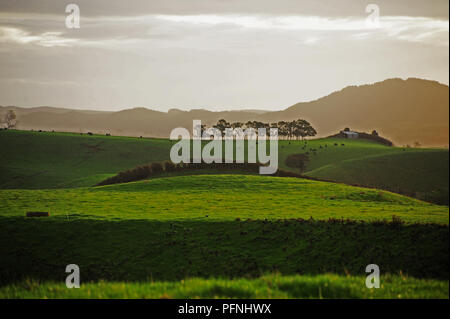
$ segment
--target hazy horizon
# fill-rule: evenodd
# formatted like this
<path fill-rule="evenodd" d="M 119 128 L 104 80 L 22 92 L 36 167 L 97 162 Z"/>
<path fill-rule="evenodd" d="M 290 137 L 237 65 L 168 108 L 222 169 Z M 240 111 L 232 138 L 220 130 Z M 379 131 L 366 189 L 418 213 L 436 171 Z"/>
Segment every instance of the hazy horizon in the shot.
<path fill-rule="evenodd" d="M 355 85 L 350 85 L 343 88 L 336 90 L 318 98 L 306 101 L 299 101 L 290 105 L 270 108 L 247 107 L 235 107 L 237 108 L 229 107 L 217 108 L 211 109 L 206 106 L 201 106 L 188 108 L 184 107 L 175 107 L 166 109 L 162 109 L 157 106 L 146 106 L 144 105 L 124 107 L 111 110 L 103 109 L 96 106 L 86 107 L 54 106 L 56 105 L 6 105 L 0 104 L 0 107 L 9 107 L 32 108 L 46 107 L 82 111 L 114 112 L 140 108 L 144 108 L 150 110 L 162 112 L 166 113 L 172 110 L 179 110 L 187 112 L 197 110 L 204 110 L 214 112 L 239 111 L 256 112 L 263 112 L 280 111 L 285 110 L 290 107 L 298 103 L 304 103 L 313 102 L 320 99 L 325 97 L 333 93 L 338 92 L 348 87 L 354 86 Z M 372 85 L 376 83 L 383 82 L 387 80 L 392 80 L 397 78 L 390 78 L 382 81 L 370 83 L 362 84 L 359 86 L 366 85 Z M 431 79 L 419 79 L 421 80 L 432 81 L 436 81 Z M 437 81 L 440 84 L 448 86 L 447 84 Z M 407 80 L 407 78 L 403 78 L 402 80 Z"/>
<path fill-rule="evenodd" d="M 0 105 L 28 107 L 47 106 L 89 110 L 112 111 L 141 107 L 164 112 L 174 108 L 183 110 L 204 109 L 215 111 L 252 109 L 266 111 L 281 110 L 299 102 L 313 101 L 349 86 L 370 84 L 392 78 L 418 78 L 437 81 L 449 85 L 449 53 L 448 0 L 438 0 L 431 2 L 403 0 L 377 2 L 380 10 L 379 27 L 368 27 L 366 7 L 371 1 L 345 0 L 337 7 L 330 1 L 290 1 L 244 0 L 240 1 L 194 0 L 188 3 L 178 0 L 135 1 L 124 3 L 117 1 L 76 1 L 81 13 L 80 29 L 68 29 L 65 25 L 65 3 L 53 0 L 34 2 L 20 0 L 0 2 Z"/>

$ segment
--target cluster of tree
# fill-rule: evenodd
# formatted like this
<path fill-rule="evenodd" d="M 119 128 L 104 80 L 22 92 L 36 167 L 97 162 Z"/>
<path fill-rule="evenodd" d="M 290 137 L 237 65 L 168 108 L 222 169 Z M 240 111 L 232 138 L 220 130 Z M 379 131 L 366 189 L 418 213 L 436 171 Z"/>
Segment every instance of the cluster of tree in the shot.
<path fill-rule="evenodd" d="M 157 162 L 142 166 L 139 166 L 130 170 L 120 172 L 116 175 L 109 178 L 95 185 L 98 186 L 136 181 L 147 179 L 149 178 L 177 172 L 181 173 L 186 172 L 188 175 L 190 171 L 207 169 L 217 171 L 227 171 L 232 172 L 239 171 L 251 174 L 258 174 L 261 163 L 191 163 L 181 163 L 175 164 L 171 161 L 167 161 L 162 163 Z M 303 175 L 297 173 L 278 169 L 278 170 L 274 176 L 285 177 L 291 177 L 304 178 L 314 180 L 321 180 Z M 309 161 L 309 157 L 303 154 L 299 157 L 293 158 L 294 162 L 294 166 L 302 171 L 304 170 L 304 166 Z"/>
<path fill-rule="evenodd" d="M 14 111 L 12 110 L 8 110 L 1 120 L 0 125 L 2 127 L 7 129 L 11 129 L 16 127 L 17 123 L 16 115 Z"/>
<path fill-rule="evenodd" d="M 309 122 L 303 119 L 300 119 L 292 121 L 282 121 L 271 123 L 265 123 L 257 121 L 249 121 L 245 123 L 238 122 L 230 123 L 223 119 L 220 119 L 213 127 L 217 129 L 221 132 L 222 136 L 224 136 L 226 128 L 230 128 L 234 129 L 239 128 L 243 130 L 250 129 L 250 128 L 255 130 L 256 134 L 260 128 L 266 128 L 266 134 L 269 135 L 270 133 L 270 128 L 278 128 L 278 136 L 282 139 L 296 139 L 315 136 L 317 132 Z M 205 129 L 204 125 L 201 126 L 202 134 Z"/>

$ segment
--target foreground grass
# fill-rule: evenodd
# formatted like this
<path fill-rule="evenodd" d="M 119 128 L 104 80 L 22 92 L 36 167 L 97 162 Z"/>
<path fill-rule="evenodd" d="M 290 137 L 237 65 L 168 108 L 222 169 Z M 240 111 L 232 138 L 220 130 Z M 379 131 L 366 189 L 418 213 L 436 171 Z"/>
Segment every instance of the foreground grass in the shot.
<path fill-rule="evenodd" d="M 26 278 L 48 281 L 63 281 L 65 266 L 74 262 L 81 267 L 84 281 L 129 281 L 156 280 L 171 281 L 191 277 L 215 277 L 234 278 L 246 276 L 255 277 L 268 272 L 279 271 L 282 275 L 330 273 L 363 275 L 366 265 L 376 262 L 384 273 L 402 273 L 419 278 L 448 279 L 449 246 L 448 207 L 434 205 L 391 193 L 348 186 L 300 179 L 243 175 L 199 175 L 161 178 L 140 182 L 91 188 L 52 190 L 0 190 L 0 284 L 19 282 Z M 26 211 L 48 211 L 51 217 L 39 218 L 24 218 Z M 398 217 L 391 222 L 393 214 Z"/>
<path fill-rule="evenodd" d="M 0 298 L 25 298 L 29 299 L 40 298 L 150 298 L 178 298 L 182 299 L 209 298 L 275 298 L 279 299 L 288 298 L 363 298 L 390 299 L 413 298 L 449 298 L 449 281 L 426 280 L 400 276 L 389 275 L 380 277 L 381 287 L 377 289 L 368 289 L 365 285 L 365 276 L 341 276 L 329 274 L 316 276 L 290 276 L 268 275 L 253 279 L 204 279 L 198 278 L 188 279 L 176 282 L 103 282 L 82 284 L 79 289 L 69 289 L 62 283 L 40 283 L 33 281 L 26 281 L 19 284 L 11 285 L 0 288 Z"/>

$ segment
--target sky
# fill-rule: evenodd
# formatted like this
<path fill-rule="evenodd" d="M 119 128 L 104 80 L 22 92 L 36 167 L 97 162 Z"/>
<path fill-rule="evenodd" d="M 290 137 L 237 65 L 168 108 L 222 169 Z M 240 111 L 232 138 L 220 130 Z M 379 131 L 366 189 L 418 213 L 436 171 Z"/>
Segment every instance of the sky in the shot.
<path fill-rule="evenodd" d="M 0 105 L 33 106 L 48 106 L 113 111 L 136 107 L 144 107 L 164 111 L 174 108 L 182 109 L 237 110 L 247 109 L 280 110 L 302 101 L 314 100 L 350 85 L 359 85 L 395 78 L 419 77 L 449 84 L 449 0 L 339 0 L 137 0 L 133 1 L 107 0 L 0 0 Z M 71 3 L 77 5 L 80 11 L 80 28 L 66 28 L 66 17 L 73 13 L 66 13 L 66 6 Z"/>

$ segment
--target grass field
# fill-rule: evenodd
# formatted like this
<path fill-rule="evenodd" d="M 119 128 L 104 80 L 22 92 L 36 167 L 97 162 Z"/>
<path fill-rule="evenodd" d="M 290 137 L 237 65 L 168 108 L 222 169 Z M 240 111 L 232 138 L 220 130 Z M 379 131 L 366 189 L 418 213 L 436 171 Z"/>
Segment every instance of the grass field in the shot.
<path fill-rule="evenodd" d="M 0 160 L 0 189 L 28 189 L 61 188 L 91 186 L 123 170 L 148 163 L 168 160 L 171 147 L 175 142 L 164 139 L 143 139 L 127 137 L 91 136 L 71 133 L 33 132 L 9 130 L 0 132 L 0 145 L 2 149 Z M 389 147 L 365 140 L 333 139 L 308 140 L 306 146 L 304 141 L 279 141 L 279 167 L 284 170 L 290 170 L 299 173 L 297 169 L 286 166 L 285 161 L 289 154 L 305 153 L 310 149 L 316 149 L 315 156 L 312 152 L 304 175 L 334 181 L 383 189 L 441 204 L 448 204 L 449 150 Z"/>
<path fill-rule="evenodd" d="M 178 280 L 191 277 L 256 277 L 268 272 L 278 271 L 284 275 L 333 273 L 359 275 L 364 274 L 364 267 L 375 260 L 384 272 L 395 274 L 400 272 L 415 277 L 448 280 L 448 207 L 434 205 L 387 192 L 357 188 L 343 185 L 292 178 L 234 175 L 197 175 L 154 179 L 147 181 L 99 187 L 55 190 L 0 190 L 2 206 L 0 245 L 3 254 L 1 283 L 6 284 L 28 279 L 58 281 L 64 278 L 65 265 L 76 262 L 83 271 L 84 281 L 104 281 Z M 47 211 L 52 215 L 46 218 L 28 219 L 23 216 L 28 210 Z M 406 223 L 390 222 L 392 215 L 397 216 Z"/>
<path fill-rule="evenodd" d="M 0 131 L 0 144 L 2 148 L 2 155 L 0 159 L 0 188 L 25 188 L 32 189 L 91 186 L 121 170 L 143 164 L 167 160 L 171 146 L 170 141 L 161 139 L 142 139 L 123 137 L 89 136 L 72 133 L 64 133 L 13 131 Z"/>
<path fill-rule="evenodd" d="M 22 297 L 37 298 L 95 297 L 110 298 L 244 297 L 309 298 L 448 298 L 449 234 L 449 206 L 440 206 L 386 191 L 294 178 L 211 172 L 207 175 L 163 176 L 143 181 L 98 187 L 91 186 L 123 169 L 167 159 L 172 142 L 162 139 L 143 139 L 42 132 L 0 131 L 0 144 L 3 150 L 0 162 L 0 298 Z M 375 187 L 387 188 L 399 185 L 427 193 L 435 189 L 448 189 L 448 151 L 392 148 L 368 142 L 325 139 L 307 142 L 309 147 L 319 149 L 313 156 L 305 174 L 328 179 L 332 178 L 352 184 L 362 180 Z M 367 289 L 364 284 L 366 264 L 380 265 L 383 289 Z M 81 268 L 82 289 L 65 289 L 65 266 L 74 263 Z M 304 151 L 304 141 L 280 141 L 280 168 L 288 155 Z M 27 211 L 47 211 L 51 217 L 25 218 Z M 388 173 L 397 166 L 399 173 Z"/>
<path fill-rule="evenodd" d="M 106 299 L 129 298 L 133 299 L 142 298 L 164 299 L 169 298 L 193 299 L 198 298 L 253 298 L 262 299 L 275 298 L 279 299 L 290 298 L 333 298 L 396 299 L 419 298 L 448 298 L 448 282 L 410 278 L 402 276 L 381 276 L 381 282 L 380 289 L 366 289 L 365 284 L 365 277 L 327 275 L 329 274 L 315 276 L 291 276 L 269 275 L 254 279 L 208 279 L 196 278 L 173 282 L 140 282 L 136 283 L 124 282 L 110 282 L 90 283 L 83 285 L 81 289 L 67 289 L 64 284 L 52 283 L 25 282 L 21 284 L 0 287 L 0 298 L 95 298 Z"/>
<path fill-rule="evenodd" d="M 195 219 L 212 221 L 233 220 L 237 218 L 272 219 L 300 218 L 307 219 L 311 217 L 317 219 L 340 218 L 369 221 L 386 219 L 390 220 L 393 214 L 408 222 L 449 224 L 448 207 L 434 205 L 392 193 L 371 189 L 358 188 L 340 184 L 312 181 L 303 179 L 246 175 L 197 175 L 154 179 L 146 181 L 91 188 L 84 188 L 49 190 L 0 190 L 0 197 L 3 207 L 1 216 L 23 216 L 25 211 L 50 211 L 53 217 L 79 216 L 83 218 L 141 218 L 160 221 L 171 220 L 191 220 Z"/>

